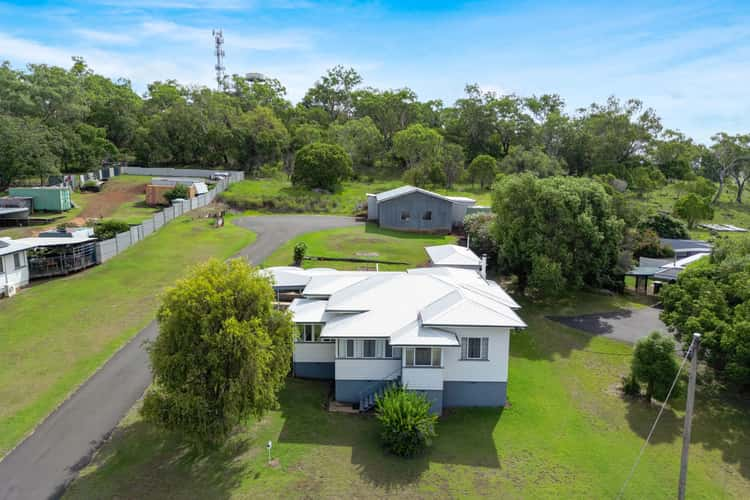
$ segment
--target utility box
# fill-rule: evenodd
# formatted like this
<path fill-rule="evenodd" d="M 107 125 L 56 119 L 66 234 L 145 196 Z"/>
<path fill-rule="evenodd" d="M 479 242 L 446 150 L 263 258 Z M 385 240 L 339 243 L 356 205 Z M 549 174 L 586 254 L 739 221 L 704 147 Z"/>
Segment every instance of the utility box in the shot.
<path fill-rule="evenodd" d="M 10 197 L 25 197 L 32 198 L 33 202 L 33 210 L 51 211 L 58 212 L 66 211 L 72 208 L 71 191 L 65 187 L 18 187 L 9 189 Z"/>

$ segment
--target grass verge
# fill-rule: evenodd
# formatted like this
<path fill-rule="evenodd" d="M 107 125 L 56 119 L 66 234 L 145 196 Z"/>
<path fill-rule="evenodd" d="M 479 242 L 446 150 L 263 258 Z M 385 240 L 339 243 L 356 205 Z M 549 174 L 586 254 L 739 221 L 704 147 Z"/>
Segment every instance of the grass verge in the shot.
<path fill-rule="evenodd" d="M 157 306 L 159 293 L 183 274 L 188 266 L 211 257 L 227 258 L 254 240 L 255 235 L 230 223 L 221 229 L 213 228 L 211 220 L 182 217 L 170 223 L 158 232 L 106 263 L 78 274 L 30 287 L 11 299 L 0 300 L 0 455 L 5 453 L 30 431 L 75 388 L 153 318 Z"/>
<path fill-rule="evenodd" d="M 431 235 L 403 232 L 379 228 L 376 224 L 368 223 L 364 225 L 334 229 L 304 234 L 287 242 L 276 250 L 263 264 L 267 266 L 286 266 L 292 263 L 294 246 L 300 242 L 307 243 L 307 256 L 346 258 L 356 258 L 406 263 L 406 265 L 396 265 L 384 264 L 379 266 L 380 270 L 401 270 L 426 264 L 428 258 L 424 250 L 425 246 L 456 243 L 455 237 L 448 235 Z M 322 261 L 305 261 L 304 267 L 329 267 L 348 270 L 362 268 L 366 266 L 374 269 L 374 264 Z"/>
<path fill-rule="evenodd" d="M 329 388 L 327 383 L 289 379 L 281 398 L 281 408 L 240 428 L 230 441 L 216 451 L 200 452 L 186 448 L 177 435 L 159 431 L 141 420 L 135 407 L 66 494 L 66 498 L 160 498 L 167 497 L 236 498 L 416 497 L 615 498 L 657 413 L 657 407 L 622 397 L 615 388 L 630 364 L 631 346 L 600 338 L 594 338 L 545 319 L 546 314 L 582 314 L 630 305 L 624 298 L 579 294 L 552 304 L 527 306 L 521 311 L 530 328 L 512 335 L 508 409 L 466 409 L 449 411 L 438 423 L 438 436 L 428 454 L 409 461 L 385 454 L 379 446 L 377 422 L 369 416 L 330 414 L 323 409 Z M 744 497 L 750 487 L 750 406 L 700 390 L 693 430 L 688 491 L 691 498 Z M 624 498 L 667 498 L 676 496 L 681 440 L 682 400 L 666 411 Z M 273 441 L 273 456 L 280 464 L 276 467 L 267 466 L 266 441 Z"/>

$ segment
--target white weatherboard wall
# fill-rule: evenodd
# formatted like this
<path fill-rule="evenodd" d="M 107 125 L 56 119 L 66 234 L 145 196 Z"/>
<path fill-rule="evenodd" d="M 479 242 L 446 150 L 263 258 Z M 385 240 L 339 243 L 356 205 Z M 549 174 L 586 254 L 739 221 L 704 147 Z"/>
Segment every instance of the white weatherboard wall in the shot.
<path fill-rule="evenodd" d="M 504 382 L 508 381 L 509 334 L 509 328 L 466 328 L 453 330 L 459 338 L 464 337 L 488 337 L 488 360 L 460 360 L 461 352 L 460 348 L 443 349 L 443 380 L 448 381 Z"/>
<path fill-rule="evenodd" d="M 359 359 L 336 359 L 335 364 L 335 375 L 337 380 L 377 380 L 392 379 L 398 377 L 401 364 L 401 359 Z"/>
<path fill-rule="evenodd" d="M 0 256 L 0 260 L 2 260 L 2 271 L 0 271 L 0 295 L 4 294 L 5 287 L 8 285 L 12 285 L 17 287 L 26 286 L 29 282 L 29 272 L 26 257 L 26 251 L 22 251 L 22 255 L 24 266 L 17 270 L 15 267 L 13 254 L 9 254 Z"/>
<path fill-rule="evenodd" d="M 414 390 L 434 390 L 443 391 L 443 378 L 444 376 L 442 368 L 426 367 L 416 367 L 410 368 L 404 367 L 402 371 L 402 383 L 406 388 Z M 444 355 L 447 349 L 443 349 Z"/>
<path fill-rule="evenodd" d="M 335 358 L 335 342 L 298 342 L 294 344 L 293 359 L 294 363 L 333 363 Z"/>

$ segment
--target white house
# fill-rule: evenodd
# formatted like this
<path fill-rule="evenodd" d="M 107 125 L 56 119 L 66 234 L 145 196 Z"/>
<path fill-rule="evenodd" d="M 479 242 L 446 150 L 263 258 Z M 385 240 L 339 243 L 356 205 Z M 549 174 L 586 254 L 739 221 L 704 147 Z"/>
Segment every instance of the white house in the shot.
<path fill-rule="evenodd" d="M 397 272 L 342 271 L 311 269 L 270 268 L 266 270 L 274 279 L 277 290 L 301 292 L 289 307 L 300 333 L 294 349 L 293 367 L 295 376 L 335 380 L 335 400 L 356 404 L 364 411 L 374 405 L 374 395 L 389 383 L 399 382 L 408 388 L 426 394 L 438 414 L 444 407 L 463 406 L 501 406 L 505 404 L 508 379 L 509 340 L 511 329 L 526 326 L 516 313 L 520 306 L 496 283 L 483 279 L 476 270 L 446 267 L 433 267 Z"/>
<path fill-rule="evenodd" d="M 32 246 L 22 241 L 16 240 L 6 237 L 0 237 L 0 296 L 11 296 L 15 294 L 18 288 L 22 287 L 28 284 L 29 280 L 29 271 L 27 259 L 27 250 Z"/>

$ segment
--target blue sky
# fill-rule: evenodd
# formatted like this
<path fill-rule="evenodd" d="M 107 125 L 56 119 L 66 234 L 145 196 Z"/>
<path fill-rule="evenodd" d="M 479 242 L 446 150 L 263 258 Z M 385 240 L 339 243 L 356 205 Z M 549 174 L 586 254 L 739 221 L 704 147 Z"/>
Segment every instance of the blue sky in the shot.
<path fill-rule="evenodd" d="M 596 1 L 412 2 L 317 2 L 310 0 L 185 0 L 31 1 L 4 3 L 0 0 L 0 58 L 20 67 L 31 61 L 70 66 L 70 56 L 83 56 L 96 71 L 114 78 L 128 77 L 139 92 L 152 80 L 175 78 L 184 83 L 213 85 L 212 27 L 224 28 L 227 72 L 258 71 L 278 78 L 286 85 L 289 97 L 296 102 L 325 69 L 336 64 L 352 65 L 362 74 L 365 84 L 381 88 L 412 87 L 422 99 L 440 98 L 449 104 L 462 94 L 464 85 L 475 82 L 487 90 L 525 95 L 555 92 L 563 96 L 571 110 L 614 94 L 622 98 L 637 97 L 658 111 L 666 127 L 678 129 L 705 143 L 715 131 L 750 132 L 750 1 L 612 2 Z"/>

